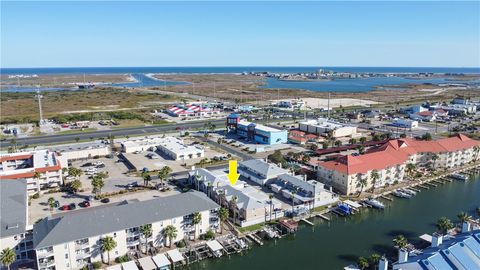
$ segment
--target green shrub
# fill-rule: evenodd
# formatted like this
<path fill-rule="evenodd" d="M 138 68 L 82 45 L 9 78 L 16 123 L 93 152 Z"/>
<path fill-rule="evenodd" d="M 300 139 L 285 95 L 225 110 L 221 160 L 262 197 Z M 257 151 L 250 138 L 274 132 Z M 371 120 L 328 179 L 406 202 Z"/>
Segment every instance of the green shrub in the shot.
<path fill-rule="evenodd" d="M 215 235 L 215 234 L 212 230 L 208 230 L 205 234 L 204 236 L 205 240 L 209 240 L 214 239 Z"/>
<path fill-rule="evenodd" d="M 118 257 L 114 260 L 118 263 L 122 263 L 130 261 L 129 260 L 129 258 L 125 255 Z"/>
<path fill-rule="evenodd" d="M 184 240 L 182 240 L 178 242 L 177 241 L 176 245 L 178 248 L 182 248 L 186 246 L 186 244 Z"/>
<path fill-rule="evenodd" d="M 32 197 L 33 199 L 37 199 L 41 196 L 40 195 L 39 193 L 35 193 Z"/>
<path fill-rule="evenodd" d="M 96 261 L 92 263 L 93 268 L 96 269 L 100 269 L 102 266 L 102 262 L 100 261 Z"/>

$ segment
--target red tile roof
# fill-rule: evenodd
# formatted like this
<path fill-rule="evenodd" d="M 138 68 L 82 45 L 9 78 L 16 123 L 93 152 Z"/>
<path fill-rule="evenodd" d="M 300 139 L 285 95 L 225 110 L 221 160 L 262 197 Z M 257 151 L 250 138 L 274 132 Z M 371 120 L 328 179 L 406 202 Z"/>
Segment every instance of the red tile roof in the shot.
<path fill-rule="evenodd" d="M 33 155 L 31 154 L 25 154 L 23 155 L 7 155 L 0 157 L 0 162 L 8 161 L 13 160 L 18 160 L 29 159 L 33 157 Z"/>
<path fill-rule="evenodd" d="M 350 174 L 365 173 L 374 169 L 379 170 L 405 163 L 410 155 L 418 153 L 424 153 L 428 152 L 433 153 L 450 152 L 468 149 L 480 144 L 480 142 L 472 139 L 460 133 L 459 135 L 452 137 L 435 141 L 421 141 L 410 139 L 398 139 L 389 141 L 380 147 L 366 154 L 358 156 L 347 156 L 336 160 L 320 163 L 319 165 L 329 170 L 334 170 L 346 174 Z"/>

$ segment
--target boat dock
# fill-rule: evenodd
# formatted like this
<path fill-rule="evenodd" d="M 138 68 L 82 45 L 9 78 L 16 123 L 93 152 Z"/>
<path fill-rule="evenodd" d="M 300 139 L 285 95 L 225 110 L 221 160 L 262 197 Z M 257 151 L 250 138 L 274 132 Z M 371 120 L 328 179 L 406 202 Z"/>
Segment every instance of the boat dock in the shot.
<path fill-rule="evenodd" d="M 304 218 L 305 219 L 301 219 L 301 221 L 302 221 L 309 225 L 314 226 L 314 223 Z"/>
<path fill-rule="evenodd" d="M 264 243 L 263 243 L 259 237 L 252 233 L 248 234 L 246 234 L 246 236 L 256 243 L 261 246 L 263 246 Z"/>
<path fill-rule="evenodd" d="M 419 184 L 418 186 L 424 189 L 428 190 L 429 188 L 429 187 Z"/>
<path fill-rule="evenodd" d="M 319 217 L 325 220 L 330 221 L 330 218 L 326 216 L 321 214 L 317 214 L 316 217 Z"/>
<path fill-rule="evenodd" d="M 395 200 L 391 197 L 386 195 L 382 195 L 381 198 L 386 200 L 388 201 L 392 201 Z"/>

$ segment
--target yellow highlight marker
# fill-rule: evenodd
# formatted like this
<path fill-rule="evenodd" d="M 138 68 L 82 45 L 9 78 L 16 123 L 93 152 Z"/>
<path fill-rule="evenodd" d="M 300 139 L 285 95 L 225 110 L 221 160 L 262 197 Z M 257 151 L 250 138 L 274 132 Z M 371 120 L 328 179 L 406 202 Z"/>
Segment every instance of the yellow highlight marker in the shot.
<path fill-rule="evenodd" d="M 231 185 L 234 186 L 240 175 L 237 172 L 237 160 L 229 160 L 229 172 L 227 176 L 229 180 Z"/>

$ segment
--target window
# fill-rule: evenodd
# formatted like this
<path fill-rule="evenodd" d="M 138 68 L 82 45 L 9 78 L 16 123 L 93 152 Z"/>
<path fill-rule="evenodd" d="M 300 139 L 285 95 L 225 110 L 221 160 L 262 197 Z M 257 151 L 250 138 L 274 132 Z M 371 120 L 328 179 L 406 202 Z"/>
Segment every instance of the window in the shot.
<path fill-rule="evenodd" d="M 69 257 L 67 252 L 65 255 L 65 259 L 68 259 Z"/>
<path fill-rule="evenodd" d="M 116 239 L 117 234 L 115 233 L 113 234 Z"/>

